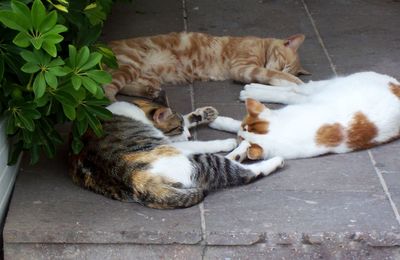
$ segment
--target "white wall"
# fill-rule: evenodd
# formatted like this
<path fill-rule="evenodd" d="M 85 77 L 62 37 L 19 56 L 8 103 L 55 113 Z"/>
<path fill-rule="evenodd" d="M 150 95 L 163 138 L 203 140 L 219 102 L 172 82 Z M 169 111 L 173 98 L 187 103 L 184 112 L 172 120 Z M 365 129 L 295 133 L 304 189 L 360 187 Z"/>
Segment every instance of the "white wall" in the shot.
<path fill-rule="evenodd" d="M 8 152 L 8 144 L 5 132 L 5 120 L 0 119 L 0 224 L 3 219 L 5 214 L 5 210 L 8 202 L 18 170 L 18 163 L 13 166 L 7 166 Z"/>

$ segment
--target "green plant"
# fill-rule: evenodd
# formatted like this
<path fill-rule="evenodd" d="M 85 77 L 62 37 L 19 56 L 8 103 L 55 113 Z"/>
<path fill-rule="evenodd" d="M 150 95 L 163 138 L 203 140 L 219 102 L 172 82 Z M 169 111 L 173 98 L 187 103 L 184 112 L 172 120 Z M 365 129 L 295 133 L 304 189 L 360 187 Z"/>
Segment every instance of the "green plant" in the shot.
<path fill-rule="evenodd" d="M 109 118 L 111 114 L 104 106 L 108 104 L 108 100 L 104 96 L 101 85 L 111 82 L 111 76 L 101 68 L 103 63 L 112 68 L 116 67 L 116 61 L 111 51 L 104 45 L 95 43 L 101 32 L 102 24 L 112 4 L 112 0 L 84 1 L 48 0 L 44 3 L 40 0 L 30 0 L 20 1 L 15 0 L 5 3 L 0 1 L 0 113 L 6 117 L 6 132 L 13 144 L 9 158 L 9 164 L 15 163 L 22 150 L 30 152 L 32 164 L 38 161 L 42 149 L 49 158 L 55 155 L 57 145 L 64 142 L 55 128 L 57 124 L 72 121 L 72 149 L 75 153 L 79 152 L 83 145 L 80 138 L 86 131 L 90 127 L 97 136 L 102 134 L 101 120 Z"/>

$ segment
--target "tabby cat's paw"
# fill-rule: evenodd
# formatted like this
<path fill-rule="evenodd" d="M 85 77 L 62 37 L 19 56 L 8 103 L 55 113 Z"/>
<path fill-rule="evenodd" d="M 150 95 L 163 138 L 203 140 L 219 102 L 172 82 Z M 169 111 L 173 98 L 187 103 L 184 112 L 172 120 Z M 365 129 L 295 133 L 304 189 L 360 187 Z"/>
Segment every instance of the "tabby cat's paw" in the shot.
<path fill-rule="evenodd" d="M 202 107 L 197 109 L 188 115 L 188 120 L 190 124 L 196 124 L 196 125 L 209 123 L 214 121 L 218 116 L 218 111 L 214 107 L 208 106 L 206 107 Z"/>

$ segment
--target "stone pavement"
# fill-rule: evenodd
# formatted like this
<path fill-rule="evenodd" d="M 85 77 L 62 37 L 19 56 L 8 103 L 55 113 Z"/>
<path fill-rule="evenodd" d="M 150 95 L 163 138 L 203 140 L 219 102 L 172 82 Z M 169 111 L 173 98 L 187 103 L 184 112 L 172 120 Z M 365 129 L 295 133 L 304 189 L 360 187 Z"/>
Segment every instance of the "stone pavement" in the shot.
<path fill-rule="evenodd" d="M 339 155 L 330 155 L 317 158 L 287 161 L 286 167 L 278 173 L 247 186 L 229 189 L 211 194 L 200 205 L 180 210 L 157 210 L 145 208 L 139 205 L 117 202 L 74 186 L 67 175 L 65 147 L 55 160 L 44 160 L 37 166 L 22 165 L 4 231 L 5 259 L 63 258 L 70 259 L 172 259 L 372 259 L 400 259 L 400 162 L 399 158 L 400 140 L 371 150 Z M 107 40 L 184 30 L 205 32 L 218 35 L 248 35 L 283 37 L 302 32 L 308 37 L 300 50 L 303 66 L 314 74 L 303 80 L 316 80 L 363 70 L 373 70 L 400 78 L 400 2 L 396 0 L 319 1 L 315 0 L 229 0 L 155 0 L 151 1 L 137 0 L 134 4 L 118 3 L 106 25 L 103 37 Z M 222 114 L 241 119 L 244 114 L 243 104 L 237 100 L 242 84 L 227 82 L 198 82 L 185 86 L 167 86 L 167 92 L 174 109 L 187 113 L 195 107 L 214 105 Z M 231 135 L 202 127 L 195 133 L 199 140 L 231 137 Z"/>

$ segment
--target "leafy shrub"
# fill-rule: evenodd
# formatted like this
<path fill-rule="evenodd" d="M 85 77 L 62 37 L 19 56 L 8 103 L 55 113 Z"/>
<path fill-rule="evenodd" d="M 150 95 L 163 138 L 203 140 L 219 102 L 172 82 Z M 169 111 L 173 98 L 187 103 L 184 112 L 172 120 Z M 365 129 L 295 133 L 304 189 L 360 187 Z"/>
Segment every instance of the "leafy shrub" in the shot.
<path fill-rule="evenodd" d="M 111 76 L 101 68 L 103 63 L 112 68 L 117 66 L 112 52 L 104 45 L 95 43 L 100 34 L 104 20 L 112 5 L 112 0 L 81 1 L 53 0 L 48 0 L 44 3 L 40 0 L 28 0 L 20 1 L 14 0 L 7 3 L 0 2 L 0 113 L 6 117 L 6 132 L 13 144 L 9 158 L 9 164 L 15 163 L 22 150 L 30 152 L 32 165 L 38 161 L 42 149 L 49 158 L 55 155 L 57 145 L 62 144 L 63 140 L 55 128 L 56 124 L 72 121 L 72 148 L 75 153 L 79 152 L 83 145 L 80 138 L 86 131 L 90 127 L 97 136 L 102 134 L 101 120 L 111 117 L 110 112 L 103 107 L 109 103 L 104 94 L 101 85 L 111 82 Z"/>

